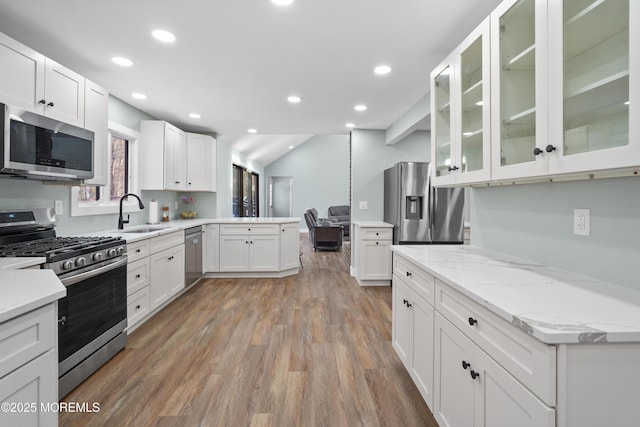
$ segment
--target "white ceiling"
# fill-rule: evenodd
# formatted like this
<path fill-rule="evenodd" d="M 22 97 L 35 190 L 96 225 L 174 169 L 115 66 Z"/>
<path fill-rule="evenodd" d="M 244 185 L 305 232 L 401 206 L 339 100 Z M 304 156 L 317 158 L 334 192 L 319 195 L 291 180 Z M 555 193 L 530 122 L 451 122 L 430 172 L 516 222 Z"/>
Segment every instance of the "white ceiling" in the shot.
<path fill-rule="evenodd" d="M 266 0 L 94 0 L 0 0 L 0 31 L 12 37 L 107 88 L 113 95 L 157 118 L 166 120 L 188 131 L 217 133 L 236 150 L 263 166 L 315 134 L 348 134 L 345 123 L 352 122 L 362 129 L 386 129 L 428 92 L 428 74 L 501 0 L 297 0 L 289 7 L 279 7 Z M 156 28 L 168 29 L 178 37 L 172 45 L 160 44 L 149 33 Z M 134 61 L 133 68 L 121 68 L 109 61 L 112 56 L 124 56 Z M 393 70 L 386 76 L 376 76 L 372 70 L 378 64 L 389 64 Z M 131 92 L 144 92 L 149 99 L 142 101 L 131 98 Z M 286 101 L 291 94 L 302 96 L 302 102 L 294 105 Z M 369 106 L 365 112 L 357 112 L 352 108 L 360 102 Z M 188 118 L 193 111 L 202 115 L 200 119 Z M 249 128 L 256 128 L 259 134 L 247 134 Z"/>

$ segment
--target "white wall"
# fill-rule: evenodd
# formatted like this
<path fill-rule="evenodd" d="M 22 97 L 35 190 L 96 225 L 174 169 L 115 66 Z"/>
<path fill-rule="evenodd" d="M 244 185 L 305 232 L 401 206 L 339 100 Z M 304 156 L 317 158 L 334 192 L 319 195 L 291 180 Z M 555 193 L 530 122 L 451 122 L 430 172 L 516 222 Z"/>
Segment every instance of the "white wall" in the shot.
<path fill-rule="evenodd" d="M 311 138 L 270 164 L 265 169 L 265 196 L 267 192 L 268 177 L 289 176 L 293 178 L 293 216 L 301 218 L 300 226 L 301 230 L 308 230 L 302 214 L 309 206 L 317 209 L 320 217 L 326 217 L 328 207 L 335 205 L 349 205 L 349 135 L 319 135 Z"/>
<path fill-rule="evenodd" d="M 385 130 L 355 130 L 351 132 L 352 155 L 352 220 L 383 220 L 384 170 L 401 161 L 407 161 L 426 162 L 430 161 L 430 131 L 416 131 L 393 145 L 385 145 Z M 366 201 L 368 206 L 366 210 L 359 209 L 360 201 Z"/>
<path fill-rule="evenodd" d="M 623 178 L 479 188 L 471 189 L 471 243 L 479 246 L 528 259 L 640 290 L 640 277 L 637 266 L 640 258 L 640 178 Z M 591 237 L 573 235 L 573 208 L 589 208 L 591 212 Z"/>

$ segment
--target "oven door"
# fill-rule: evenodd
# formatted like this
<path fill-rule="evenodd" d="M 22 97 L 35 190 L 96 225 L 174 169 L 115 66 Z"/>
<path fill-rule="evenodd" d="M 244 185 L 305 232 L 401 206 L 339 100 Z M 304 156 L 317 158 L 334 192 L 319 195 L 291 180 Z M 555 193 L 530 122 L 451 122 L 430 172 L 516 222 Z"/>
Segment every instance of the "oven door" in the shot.
<path fill-rule="evenodd" d="M 87 271 L 73 272 L 70 277 L 59 276 L 66 288 L 68 294 L 58 302 L 58 315 L 59 375 L 61 376 L 123 331 L 127 324 L 127 305 L 126 270 L 127 260 L 126 256 L 115 261 L 111 260 L 106 265 L 90 266 Z"/>

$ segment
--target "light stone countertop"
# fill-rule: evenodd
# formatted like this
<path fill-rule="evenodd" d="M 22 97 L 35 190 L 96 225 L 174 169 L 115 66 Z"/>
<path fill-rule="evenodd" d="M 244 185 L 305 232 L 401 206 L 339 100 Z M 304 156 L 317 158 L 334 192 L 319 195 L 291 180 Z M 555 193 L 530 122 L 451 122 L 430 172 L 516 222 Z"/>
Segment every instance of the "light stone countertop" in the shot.
<path fill-rule="evenodd" d="M 29 270 L 0 270 L 0 323 L 4 322 L 64 297 L 66 294 L 66 289 L 52 270 L 27 269 Z"/>
<path fill-rule="evenodd" d="M 393 224 L 388 223 L 381 221 L 352 221 L 353 224 L 357 226 L 364 227 L 385 228 L 394 228 Z"/>
<path fill-rule="evenodd" d="M 27 268 L 35 266 L 42 264 L 46 262 L 46 257 L 13 257 L 11 258 L 0 258 L 0 270 L 11 270 Z"/>
<path fill-rule="evenodd" d="M 407 258 L 453 288 L 489 310 L 543 342 L 550 344 L 596 342 L 640 342 L 640 292 L 632 289 L 477 247 L 466 245 L 399 245 L 391 247 L 392 251 Z"/>

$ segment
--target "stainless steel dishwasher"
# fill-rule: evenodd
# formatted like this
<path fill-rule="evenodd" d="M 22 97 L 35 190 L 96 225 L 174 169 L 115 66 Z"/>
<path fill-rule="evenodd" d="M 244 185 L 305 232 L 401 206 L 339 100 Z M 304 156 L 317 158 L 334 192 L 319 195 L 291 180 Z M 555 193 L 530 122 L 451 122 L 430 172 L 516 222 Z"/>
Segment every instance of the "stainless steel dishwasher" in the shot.
<path fill-rule="evenodd" d="M 202 230 L 202 226 L 195 226 L 185 230 L 185 287 L 188 287 L 202 277 L 203 271 L 202 239 L 203 235 Z"/>

